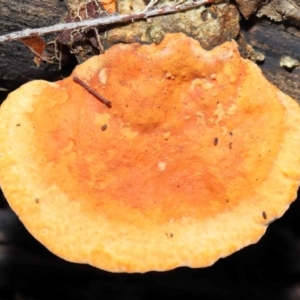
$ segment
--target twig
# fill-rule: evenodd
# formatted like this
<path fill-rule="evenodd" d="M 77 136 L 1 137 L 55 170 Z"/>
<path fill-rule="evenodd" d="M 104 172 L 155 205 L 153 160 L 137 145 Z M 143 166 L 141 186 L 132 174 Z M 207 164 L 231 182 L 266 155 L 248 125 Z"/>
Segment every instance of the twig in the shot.
<path fill-rule="evenodd" d="M 84 88 L 95 97 L 103 103 L 108 107 L 110 108 L 112 106 L 112 102 L 101 95 L 99 94 L 84 82 L 82 80 L 75 76 L 73 76 L 73 81 L 80 85 Z"/>
<path fill-rule="evenodd" d="M 60 32 L 73 29 L 78 30 L 84 27 L 99 27 L 119 23 L 124 23 L 136 20 L 149 18 L 150 17 L 178 12 L 194 8 L 207 4 L 216 2 L 216 0 L 199 0 L 193 2 L 176 5 L 157 8 L 142 12 L 138 12 L 126 15 L 115 15 L 117 14 L 106 16 L 101 18 L 85 20 L 81 22 L 63 23 L 57 24 L 52 26 L 33 29 L 26 29 L 19 31 L 0 36 L 0 43 L 16 40 L 28 37 L 39 36 L 56 32 Z"/>

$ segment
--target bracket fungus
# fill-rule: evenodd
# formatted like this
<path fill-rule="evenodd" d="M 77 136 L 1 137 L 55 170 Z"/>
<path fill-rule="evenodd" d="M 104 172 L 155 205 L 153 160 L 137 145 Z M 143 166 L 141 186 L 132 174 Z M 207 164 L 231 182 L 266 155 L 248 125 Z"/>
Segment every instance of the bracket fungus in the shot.
<path fill-rule="evenodd" d="M 268 82 L 255 64 L 240 57 L 236 42 L 227 42 L 209 51 L 202 49 L 197 41 L 182 34 L 168 34 L 159 45 L 117 44 L 101 55 L 93 57 L 77 67 L 69 78 L 53 83 L 42 81 L 32 81 L 10 94 L 0 109 L 0 184 L 9 203 L 30 232 L 56 255 L 70 261 L 90 264 L 99 268 L 115 272 L 145 272 L 151 270 L 168 270 L 179 266 L 200 267 L 207 266 L 249 244 L 257 242 L 271 221 L 281 216 L 295 198 L 300 179 L 300 110 L 297 103 Z M 112 102 L 111 107 L 98 100 L 97 93 Z"/>

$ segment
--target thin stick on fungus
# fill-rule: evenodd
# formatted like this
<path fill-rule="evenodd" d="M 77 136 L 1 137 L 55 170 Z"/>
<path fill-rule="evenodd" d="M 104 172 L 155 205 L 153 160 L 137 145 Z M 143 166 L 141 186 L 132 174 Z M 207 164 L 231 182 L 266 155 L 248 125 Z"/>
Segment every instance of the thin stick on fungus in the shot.
<path fill-rule="evenodd" d="M 73 80 L 80 85 L 85 88 L 85 89 L 99 100 L 105 104 L 106 106 L 110 108 L 112 104 L 112 102 L 99 94 L 94 90 L 90 87 L 84 82 L 82 80 L 75 76 L 73 76 Z"/>

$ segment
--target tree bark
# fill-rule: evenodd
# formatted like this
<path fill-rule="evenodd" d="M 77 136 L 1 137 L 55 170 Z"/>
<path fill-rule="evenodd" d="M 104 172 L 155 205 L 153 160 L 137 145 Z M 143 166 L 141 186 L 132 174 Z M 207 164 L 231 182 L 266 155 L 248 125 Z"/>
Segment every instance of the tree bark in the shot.
<path fill-rule="evenodd" d="M 300 69 L 298 68 L 287 70 L 279 65 L 280 58 L 285 55 L 300 60 L 300 54 L 298 50 L 299 34 L 296 28 L 291 25 L 253 18 L 241 23 L 241 31 L 247 42 L 265 55 L 265 59 L 260 65 L 263 72 L 270 81 L 283 91 L 300 102 L 300 85 L 299 81 Z M 11 91 L 26 82 L 35 79 L 43 79 L 53 81 L 58 80 L 67 75 L 77 63 L 73 61 L 60 71 L 58 64 L 51 64 L 44 62 L 38 67 L 33 61 L 34 55 L 28 48 L 19 41 L 0 43 L 0 52 L 1 56 L 0 65 L 0 90 L 5 89 Z M 66 16 L 67 8 L 64 2 L 56 0 L 46 0 L 42 1 L 32 0 L 0 0 L 0 35 L 27 28 L 34 28 L 52 25 L 60 22 Z M 53 40 L 54 36 L 49 35 L 45 37 L 47 41 Z"/>
<path fill-rule="evenodd" d="M 67 10 L 64 2 L 57 0 L 45 0 L 41 1 L 37 0 L 0 0 L 0 35 L 28 28 L 33 28 L 47 26 L 58 23 L 62 17 L 66 14 Z M 57 80 L 61 78 L 61 73 L 58 69 L 58 65 L 50 65 L 43 62 L 38 68 L 33 61 L 34 55 L 28 48 L 19 41 L 0 44 L 0 88 L 11 91 L 29 80 L 36 79 Z M 46 38 L 51 39 L 51 37 Z"/>
<path fill-rule="evenodd" d="M 300 68 L 297 68 L 288 70 L 280 66 L 280 59 L 284 56 L 288 56 L 295 59 L 300 60 L 299 43 L 300 33 L 298 29 L 289 24 L 278 23 L 274 23 L 268 20 L 253 18 L 252 20 L 242 24 L 242 33 L 245 35 L 247 42 L 257 50 L 265 54 L 265 59 L 260 66 L 265 76 L 275 85 L 281 90 L 295 99 L 299 102 L 300 100 Z"/>

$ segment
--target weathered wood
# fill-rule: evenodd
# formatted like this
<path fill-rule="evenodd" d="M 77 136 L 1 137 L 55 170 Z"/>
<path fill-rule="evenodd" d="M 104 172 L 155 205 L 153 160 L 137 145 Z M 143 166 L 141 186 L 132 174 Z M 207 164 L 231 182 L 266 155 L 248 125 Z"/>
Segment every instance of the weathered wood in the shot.
<path fill-rule="evenodd" d="M 256 49 L 264 53 L 266 58 L 264 62 L 260 65 L 266 77 L 283 91 L 300 101 L 300 85 L 299 81 L 300 69 L 287 70 L 279 66 L 280 57 L 287 55 L 300 60 L 299 47 L 299 32 L 291 25 L 286 25 L 256 18 L 253 18 L 241 24 L 242 31 L 248 42 Z M 0 44 L 0 52 L 1 56 L 0 65 L 0 90 L 4 88 L 10 91 L 14 89 L 24 82 L 34 79 L 58 80 L 68 73 L 76 64 L 75 59 L 66 69 L 60 70 L 57 64 L 52 65 L 44 62 L 38 68 L 33 61 L 34 54 L 20 42 L 12 42 L 8 43 Z M 0 0 L 0 34 L 7 33 L 21 29 L 53 25 L 60 22 L 65 15 L 67 11 L 65 4 L 61 1 L 54 1 L 50 0 L 40 1 L 36 1 L 25 0 L 21 2 L 16 0 Z M 51 40 L 51 36 L 47 36 L 47 40 Z"/>
<path fill-rule="evenodd" d="M 16 0 L 0 0 L 0 35 L 7 33 L 27 28 L 31 28 L 43 26 L 47 26 L 58 23 L 67 10 L 65 5 L 62 1 L 54 0 L 24 0 L 20 1 Z M 34 54 L 20 42 L 12 42 L 8 43 L 0 44 L 0 88 L 6 88 L 11 90 L 23 83 L 33 79 L 39 79 L 56 80 L 62 77 L 58 69 L 58 65 L 50 65 L 44 62 L 38 68 L 33 61 Z"/>
<path fill-rule="evenodd" d="M 265 60 L 260 66 L 265 76 L 280 89 L 300 102 L 300 68 L 297 68 L 289 70 L 279 66 L 280 58 L 284 56 L 289 56 L 298 60 L 300 60 L 300 32 L 291 25 L 279 23 L 274 23 L 268 20 L 255 18 L 242 24 L 242 31 L 246 37 L 247 41 L 257 50 L 265 54 Z"/>
<path fill-rule="evenodd" d="M 103 12 L 101 16 L 97 11 L 97 16 L 92 18 L 84 19 L 84 20 L 65 23 L 61 23 L 53 25 L 46 27 L 41 27 L 33 28 L 17 31 L 0 36 L 0 43 L 9 41 L 18 40 L 22 38 L 29 38 L 33 36 L 39 36 L 52 33 L 58 33 L 63 32 L 69 30 L 81 30 L 88 27 L 99 27 L 97 28 L 105 27 L 108 25 L 113 25 L 125 23 L 131 23 L 138 20 L 144 20 L 162 15 L 174 14 L 178 12 L 182 12 L 203 6 L 206 4 L 211 4 L 216 0 L 196 0 L 198 1 L 180 3 L 176 5 L 160 7 L 154 7 L 150 10 L 141 9 L 127 14 L 110 14 Z M 89 17 L 87 12 L 85 17 Z"/>

